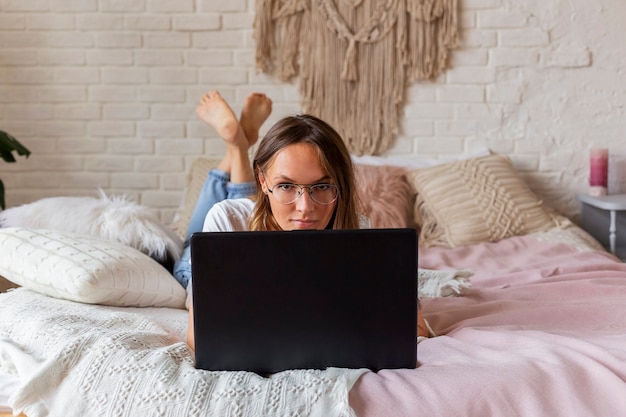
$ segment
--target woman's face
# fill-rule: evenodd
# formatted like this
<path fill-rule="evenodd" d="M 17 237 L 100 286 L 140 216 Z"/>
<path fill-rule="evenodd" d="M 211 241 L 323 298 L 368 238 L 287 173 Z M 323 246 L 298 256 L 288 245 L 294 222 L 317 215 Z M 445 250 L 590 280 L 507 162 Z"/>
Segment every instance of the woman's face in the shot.
<path fill-rule="evenodd" d="M 273 194 L 269 190 L 280 184 L 288 183 L 306 185 L 312 185 L 321 183 L 334 184 L 333 180 L 323 168 L 315 147 L 307 143 L 297 143 L 286 147 L 276 154 L 266 171 L 258 176 L 264 193 L 268 195 L 271 208 L 275 219 L 283 230 L 312 229 L 325 229 L 330 222 L 337 200 L 330 204 L 320 204 L 313 201 L 306 189 L 296 201 L 286 204 L 277 201 Z"/>

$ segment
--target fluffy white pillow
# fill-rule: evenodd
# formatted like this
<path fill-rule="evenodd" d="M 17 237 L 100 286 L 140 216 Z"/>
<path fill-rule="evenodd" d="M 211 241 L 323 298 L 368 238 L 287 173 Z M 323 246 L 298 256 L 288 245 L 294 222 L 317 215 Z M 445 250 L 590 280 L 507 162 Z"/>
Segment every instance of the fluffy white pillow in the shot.
<path fill-rule="evenodd" d="M 130 246 L 163 263 L 172 262 L 178 259 L 182 250 L 182 241 L 176 233 L 156 219 L 147 207 L 136 204 L 124 196 L 108 196 L 100 189 L 100 197 L 50 197 L 9 209 L 0 212 L 0 227 L 22 227 L 66 231 L 119 242 Z"/>
<path fill-rule="evenodd" d="M 41 229 L 19 228 L 0 228 L 0 275 L 19 285 L 50 296 L 85 303 L 117 306 L 156 307 L 165 307 L 184 308 L 186 292 L 167 270 L 153 259 L 139 251 L 120 243 L 68 232 Z"/>

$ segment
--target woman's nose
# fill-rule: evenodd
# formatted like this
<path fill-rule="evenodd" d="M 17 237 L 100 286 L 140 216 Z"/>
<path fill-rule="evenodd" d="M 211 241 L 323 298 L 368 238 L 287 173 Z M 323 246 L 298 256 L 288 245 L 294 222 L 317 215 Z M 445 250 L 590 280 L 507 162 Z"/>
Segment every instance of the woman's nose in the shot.
<path fill-rule="evenodd" d="M 315 204 L 310 195 L 307 189 L 303 189 L 302 194 L 296 201 L 296 207 L 298 211 L 304 212 L 312 210 L 312 209 L 314 205 Z"/>

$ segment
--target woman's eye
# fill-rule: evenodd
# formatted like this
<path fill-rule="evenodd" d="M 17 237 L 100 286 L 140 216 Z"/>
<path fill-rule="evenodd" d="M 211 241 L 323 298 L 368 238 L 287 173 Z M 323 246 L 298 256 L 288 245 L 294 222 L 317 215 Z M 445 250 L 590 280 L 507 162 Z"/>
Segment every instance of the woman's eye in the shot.
<path fill-rule="evenodd" d="M 286 192 L 290 192 L 296 189 L 294 184 L 278 184 L 277 187 L 278 187 L 280 191 Z"/>
<path fill-rule="evenodd" d="M 318 184 L 314 186 L 314 190 L 315 189 L 322 192 L 330 190 L 333 186 L 334 185 L 328 184 Z"/>

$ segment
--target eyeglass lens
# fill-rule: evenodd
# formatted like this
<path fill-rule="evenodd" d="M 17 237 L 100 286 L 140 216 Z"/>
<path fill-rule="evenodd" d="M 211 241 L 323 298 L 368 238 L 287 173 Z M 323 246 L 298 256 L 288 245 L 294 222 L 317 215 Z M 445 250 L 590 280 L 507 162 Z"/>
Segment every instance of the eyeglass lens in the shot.
<path fill-rule="evenodd" d="M 310 186 L 303 186 L 296 184 L 279 184 L 273 188 L 272 192 L 278 201 L 284 204 L 288 204 L 297 200 L 303 193 L 306 190 L 311 198 L 317 203 L 322 204 L 331 204 L 337 197 L 337 187 L 331 184 L 318 184 Z"/>

